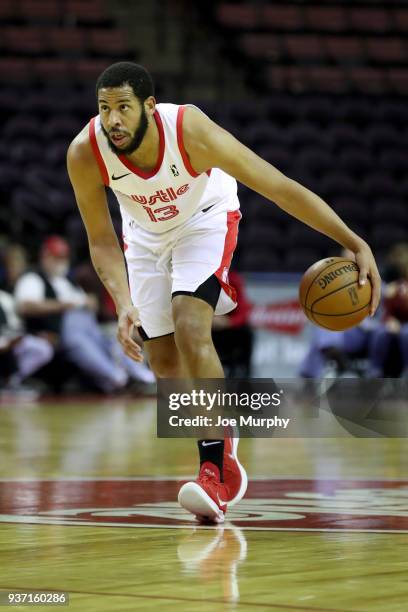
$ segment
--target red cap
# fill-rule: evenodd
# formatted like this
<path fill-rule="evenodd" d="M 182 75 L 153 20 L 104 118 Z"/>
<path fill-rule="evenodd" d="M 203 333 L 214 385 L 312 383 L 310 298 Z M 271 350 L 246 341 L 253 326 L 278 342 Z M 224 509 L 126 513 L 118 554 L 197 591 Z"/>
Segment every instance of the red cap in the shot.
<path fill-rule="evenodd" d="M 47 238 L 43 243 L 41 249 L 41 253 L 46 255 L 50 255 L 54 257 L 68 258 L 70 251 L 69 246 L 65 239 L 59 236 L 55 235 Z"/>

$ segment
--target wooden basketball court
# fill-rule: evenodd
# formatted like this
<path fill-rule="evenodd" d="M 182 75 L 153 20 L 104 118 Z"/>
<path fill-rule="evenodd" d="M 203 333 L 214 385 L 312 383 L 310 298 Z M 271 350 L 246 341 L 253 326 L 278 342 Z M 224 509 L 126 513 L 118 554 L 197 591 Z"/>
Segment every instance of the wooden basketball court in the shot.
<path fill-rule="evenodd" d="M 197 454 L 194 440 L 156 439 L 156 405 L 154 400 L 86 400 L 0 406 L 0 535 L 1 564 L 0 591 L 69 591 L 71 610 L 85 611 L 184 610 L 193 612 L 210 609 L 233 611 L 267 610 L 309 612 L 401 612 L 408 609 L 407 557 L 408 513 L 407 441 L 403 439 L 261 439 L 240 441 L 240 457 L 249 474 L 250 484 L 246 498 L 230 512 L 224 527 L 201 527 L 174 503 L 181 481 L 197 473 Z"/>

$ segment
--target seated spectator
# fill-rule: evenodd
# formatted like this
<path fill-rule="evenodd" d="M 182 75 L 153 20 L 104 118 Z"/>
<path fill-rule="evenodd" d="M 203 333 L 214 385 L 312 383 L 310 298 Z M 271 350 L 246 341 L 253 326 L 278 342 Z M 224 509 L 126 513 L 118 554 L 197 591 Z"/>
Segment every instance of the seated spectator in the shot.
<path fill-rule="evenodd" d="M 336 332 L 313 326 L 312 331 L 311 344 L 300 366 L 299 375 L 304 378 L 319 379 L 324 375 L 325 369 L 329 362 L 336 363 L 336 374 L 352 373 L 354 369 L 351 363 L 352 359 L 357 356 L 370 356 L 373 350 L 372 345 L 373 332 L 378 325 L 378 321 L 373 319 L 367 318 L 358 326 L 342 332 Z"/>
<path fill-rule="evenodd" d="M 392 257 L 393 268 L 393 276 L 387 278 L 394 278 L 386 286 L 384 290 L 384 320 L 375 333 L 373 339 L 373 356 L 371 362 L 370 375 L 374 377 L 384 377 L 387 359 L 390 354 L 392 346 L 397 344 L 402 361 L 402 377 L 408 377 L 408 246 L 399 245 L 398 257 Z M 396 253 L 393 248 L 391 254 Z"/>
<path fill-rule="evenodd" d="M 89 378 L 98 389 L 105 393 L 111 393 L 125 388 L 130 377 L 139 379 L 138 368 L 132 369 L 134 362 L 128 363 L 128 359 L 123 353 L 123 359 L 116 361 L 112 353 L 112 341 L 103 334 L 95 316 L 97 302 L 95 297 L 87 294 L 68 279 L 69 263 L 69 247 L 66 241 L 58 236 L 51 236 L 42 245 L 38 269 L 25 272 L 16 283 L 15 294 L 18 311 L 25 321 L 27 330 L 31 333 L 47 339 L 51 346 Z"/>
<path fill-rule="evenodd" d="M 23 381 L 33 374 L 52 359 L 53 349 L 47 340 L 33 335 L 24 333 L 22 323 L 16 313 L 13 296 L 4 291 L 0 291 L 0 387 L 3 393 L 28 396 L 33 399 L 36 395 L 35 391 L 22 386 Z"/>
<path fill-rule="evenodd" d="M 246 297 L 244 286 L 241 276 L 235 271 L 230 271 L 229 276 L 229 280 L 237 293 L 237 307 L 232 312 L 225 315 L 219 315 L 214 317 L 213 322 L 212 332 L 214 344 L 219 356 L 227 377 L 232 378 L 250 378 L 250 368 L 253 343 L 253 333 L 248 321 L 251 306 Z"/>
<path fill-rule="evenodd" d="M 27 268 L 27 255 L 23 246 L 16 243 L 11 243 L 4 248 L 2 257 L 4 268 L 4 290 L 13 293 L 16 281 Z"/>

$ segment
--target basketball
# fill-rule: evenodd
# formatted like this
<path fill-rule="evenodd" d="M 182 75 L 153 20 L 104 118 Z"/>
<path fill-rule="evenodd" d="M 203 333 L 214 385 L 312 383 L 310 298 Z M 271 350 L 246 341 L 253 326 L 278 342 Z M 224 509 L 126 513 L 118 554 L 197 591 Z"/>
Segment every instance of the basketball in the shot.
<path fill-rule="evenodd" d="M 299 300 L 304 312 L 310 321 L 319 326 L 334 331 L 343 331 L 357 325 L 369 314 L 372 289 L 369 278 L 364 286 L 358 284 L 359 270 L 357 264 L 352 260 L 340 257 L 331 257 L 317 262 L 308 269 L 302 277 L 299 289 Z"/>

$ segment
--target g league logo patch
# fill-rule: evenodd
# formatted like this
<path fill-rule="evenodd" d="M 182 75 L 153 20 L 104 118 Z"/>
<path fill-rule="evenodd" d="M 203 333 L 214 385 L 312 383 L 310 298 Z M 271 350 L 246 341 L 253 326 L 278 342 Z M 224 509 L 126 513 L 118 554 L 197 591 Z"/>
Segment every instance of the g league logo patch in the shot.
<path fill-rule="evenodd" d="M 261 479 L 250 482 L 247 496 L 227 513 L 227 522 L 232 526 L 245 530 L 305 531 L 345 532 L 349 531 L 368 532 L 408 533 L 408 481 L 319 480 Z M 179 480 L 137 478 L 131 479 L 95 480 L 86 478 L 63 480 L 1 480 L 2 494 L 0 498 L 0 523 L 18 523 L 123 527 L 182 528 L 199 526 L 193 516 L 184 511 L 175 501 L 181 484 Z"/>

